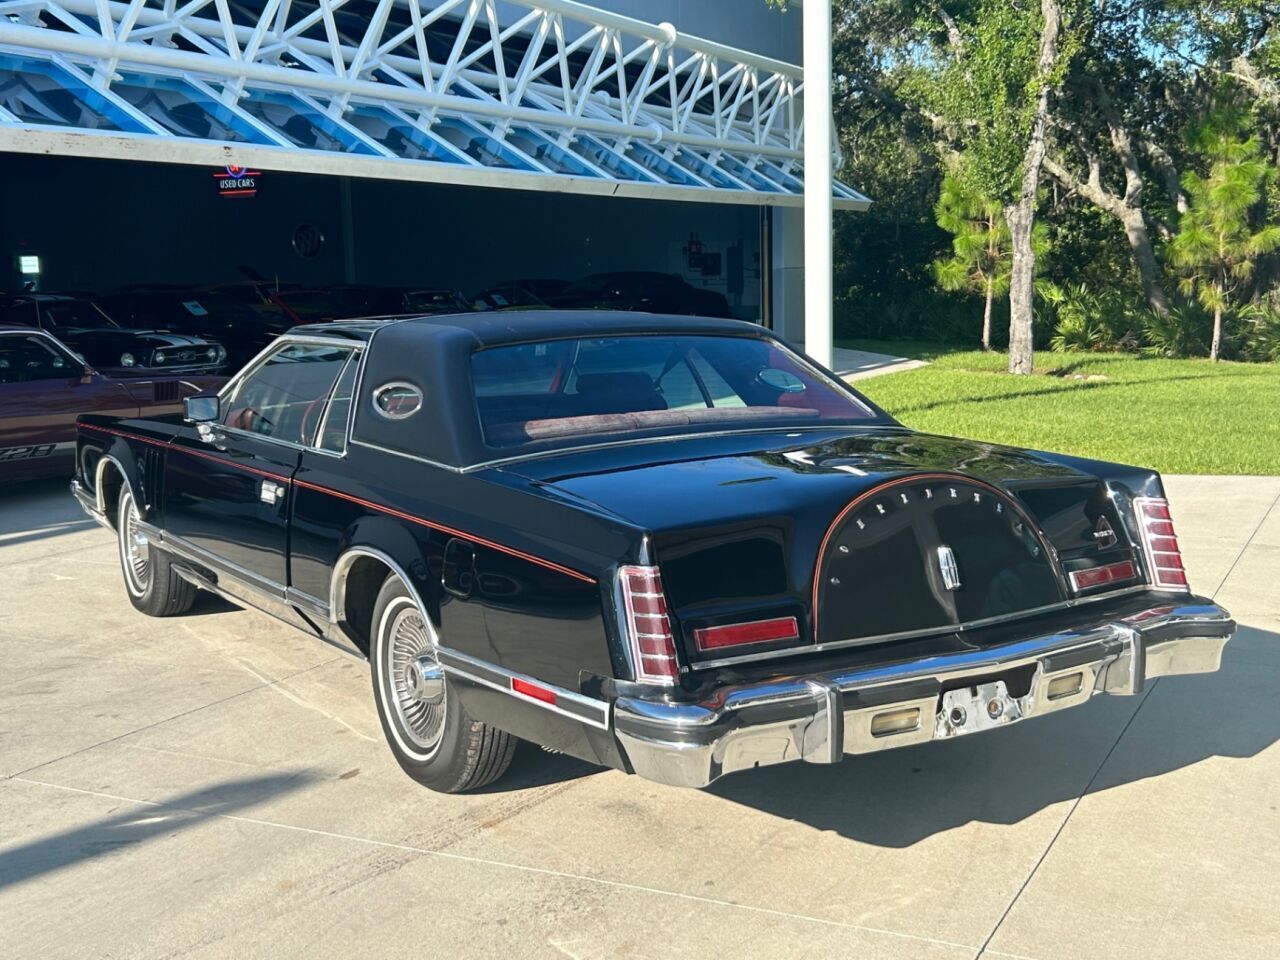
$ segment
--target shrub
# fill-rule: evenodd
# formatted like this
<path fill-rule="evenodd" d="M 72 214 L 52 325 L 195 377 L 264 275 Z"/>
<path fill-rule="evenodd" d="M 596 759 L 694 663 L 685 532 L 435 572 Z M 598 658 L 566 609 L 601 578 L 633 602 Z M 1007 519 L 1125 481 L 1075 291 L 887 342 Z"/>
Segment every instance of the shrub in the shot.
<path fill-rule="evenodd" d="M 1188 303 L 1172 307 L 1163 315 L 1155 311 L 1147 311 L 1143 325 L 1146 342 L 1150 351 L 1161 356 L 1179 358 L 1207 355 L 1212 334 L 1212 318 L 1197 305 Z"/>
<path fill-rule="evenodd" d="M 1081 283 L 1063 288 L 1050 285 L 1043 293 L 1043 300 L 1054 315 L 1055 330 L 1049 344 L 1052 350 L 1133 350 L 1138 347 L 1143 326 L 1143 308 L 1130 292 L 1115 287 L 1096 292 Z"/>
<path fill-rule="evenodd" d="M 1240 358 L 1256 362 L 1280 362 L 1280 310 L 1274 307 L 1261 304 L 1253 304 L 1241 310 L 1239 316 L 1241 328 L 1239 350 Z"/>

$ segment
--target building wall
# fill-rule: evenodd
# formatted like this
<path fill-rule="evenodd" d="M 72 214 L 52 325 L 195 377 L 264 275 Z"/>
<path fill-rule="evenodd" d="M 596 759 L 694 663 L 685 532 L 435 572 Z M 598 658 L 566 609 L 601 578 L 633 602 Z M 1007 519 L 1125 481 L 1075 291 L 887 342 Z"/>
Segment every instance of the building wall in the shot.
<path fill-rule="evenodd" d="M 680 274 L 691 282 L 726 294 L 739 316 L 753 320 L 760 315 L 760 212 L 756 207 L 628 199 L 350 179 L 349 231 L 341 178 L 264 172 L 256 198 L 228 199 L 217 196 L 212 168 L 0 153 L 0 289 L 17 289 L 16 260 L 24 252 L 42 256 L 44 289 L 105 291 L 133 283 L 203 284 L 243 278 L 241 264 L 269 277 L 312 285 L 347 282 L 454 287 L 469 293 L 502 280 L 523 277 L 574 279 L 595 271 L 653 270 Z M 302 258 L 291 245 L 296 227 L 313 224 L 326 239 L 316 258 Z M 690 267 L 688 249 L 691 238 L 720 259 L 718 275 Z"/>

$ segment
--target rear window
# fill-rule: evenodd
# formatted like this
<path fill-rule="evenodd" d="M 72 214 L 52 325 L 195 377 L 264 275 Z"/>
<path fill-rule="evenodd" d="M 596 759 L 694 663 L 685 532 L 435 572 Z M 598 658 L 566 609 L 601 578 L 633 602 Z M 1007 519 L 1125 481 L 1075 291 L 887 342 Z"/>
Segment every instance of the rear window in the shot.
<path fill-rule="evenodd" d="M 874 412 L 795 354 L 771 341 L 746 337 L 674 335 L 643 335 L 605 338 L 566 339 L 487 348 L 472 354 L 472 378 L 486 444 L 505 448 L 542 441 L 655 431 L 713 430 L 872 420 Z"/>

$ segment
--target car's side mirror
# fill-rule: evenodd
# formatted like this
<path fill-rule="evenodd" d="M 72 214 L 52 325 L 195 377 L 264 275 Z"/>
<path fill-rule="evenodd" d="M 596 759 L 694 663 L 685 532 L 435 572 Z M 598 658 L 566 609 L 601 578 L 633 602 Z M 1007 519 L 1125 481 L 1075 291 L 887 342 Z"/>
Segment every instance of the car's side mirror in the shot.
<path fill-rule="evenodd" d="M 183 399 L 184 422 L 198 424 L 215 422 L 219 420 L 220 410 L 220 397 L 215 394 L 197 394 Z"/>

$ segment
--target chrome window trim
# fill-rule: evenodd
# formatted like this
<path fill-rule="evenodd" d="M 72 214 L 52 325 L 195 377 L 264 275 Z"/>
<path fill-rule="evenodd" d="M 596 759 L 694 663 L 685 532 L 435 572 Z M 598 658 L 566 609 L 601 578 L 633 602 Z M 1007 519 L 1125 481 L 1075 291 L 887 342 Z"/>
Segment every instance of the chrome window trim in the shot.
<path fill-rule="evenodd" d="M 246 364 L 236 376 L 221 387 L 217 394 L 221 404 L 233 401 L 243 383 L 276 353 L 295 345 L 316 345 L 348 350 L 349 354 L 324 399 L 325 409 L 321 419 L 321 427 L 316 434 L 317 440 L 321 434 L 328 415 L 329 405 L 338 382 L 354 357 L 359 362 L 362 358 L 367 342 L 337 338 L 313 336 L 290 336 L 286 334 L 277 338 Z M 314 446 L 255 433 L 219 423 L 219 432 L 237 437 L 261 441 L 296 450 L 339 459 L 346 458 L 346 447 L 339 453 Z M 352 417 L 348 418 L 348 438 Z"/>
<path fill-rule="evenodd" d="M 427 458 L 364 441 L 358 440 L 353 437 L 349 440 L 350 445 L 363 447 L 424 464 L 451 472 L 458 473 L 464 473 L 476 468 L 464 468 L 431 460 Z"/>
<path fill-rule="evenodd" d="M 370 395 L 371 404 L 375 413 L 385 419 L 391 421 L 405 421 L 420 412 L 425 401 L 424 392 L 421 387 L 403 380 L 387 382 L 374 389 Z M 412 410 L 407 413 L 393 413 L 383 408 L 379 399 L 386 393 L 397 389 L 408 389 L 417 399 L 417 403 Z"/>
<path fill-rule="evenodd" d="M 321 446 L 321 441 L 325 434 L 328 424 L 332 406 L 339 386 L 348 369 L 353 362 L 358 364 L 361 360 L 361 353 L 353 351 L 348 357 L 338 374 L 325 400 L 325 407 L 314 437 L 314 443 L 310 449 L 314 452 L 339 458 L 345 457 L 350 428 L 351 410 L 355 401 L 354 382 L 353 382 L 351 399 L 347 414 L 347 422 L 342 432 L 341 441 L 341 450 L 334 451 Z"/>
<path fill-rule="evenodd" d="M 964 632 L 983 627 L 1011 622 L 1043 613 L 1069 609 L 1099 601 L 1141 592 L 1161 592 L 1145 583 L 1085 597 L 1074 597 L 1055 603 L 1013 613 L 955 624 L 817 644 L 796 646 L 781 650 L 706 661 L 697 661 L 682 670 L 688 672 L 805 654 L 810 654 L 893 641 Z"/>

